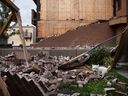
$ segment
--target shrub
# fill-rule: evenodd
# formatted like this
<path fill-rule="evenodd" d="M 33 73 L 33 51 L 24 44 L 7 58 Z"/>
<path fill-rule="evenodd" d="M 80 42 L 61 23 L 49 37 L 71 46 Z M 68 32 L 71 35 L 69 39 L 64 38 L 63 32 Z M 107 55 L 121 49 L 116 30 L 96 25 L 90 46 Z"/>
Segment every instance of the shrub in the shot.
<path fill-rule="evenodd" d="M 112 60 L 109 58 L 111 58 L 110 55 L 110 50 L 107 48 L 103 47 L 99 47 L 95 49 L 91 51 L 90 51 L 89 55 L 90 53 L 90 59 L 88 61 L 89 64 L 95 64 L 104 65 L 105 64 L 106 65 L 107 63 L 107 66 L 109 62 L 110 64 Z"/>
<path fill-rule="evenodd" d="M 102 64 L 107 67 L 108 66 L 112 64 L 113 60 L 113 58 L 109 56 L 110 57 L 105 57 L 103 60 L 104 63 Z"/>

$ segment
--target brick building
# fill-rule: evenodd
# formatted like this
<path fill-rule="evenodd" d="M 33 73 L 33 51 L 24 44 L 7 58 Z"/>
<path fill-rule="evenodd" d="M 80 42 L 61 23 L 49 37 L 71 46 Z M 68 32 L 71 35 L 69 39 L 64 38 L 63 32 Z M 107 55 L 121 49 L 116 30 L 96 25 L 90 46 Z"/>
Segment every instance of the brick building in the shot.
<path fill-rule="evenodd" d="M 82 25 L 86 25 L 96 21 L 99 20 L 109 20 L 113 15 L 113 9 L 112 0 L 33 0 L 37 6 L 37 11 L 36 13 L 33 9 L 32 13 L 33 15 L 32 14 L 33 20 L 32 18 L 32 23 L 37 26 L 37 36 L 40 37 L 47 37 L 45 38 L 55 35 L 60 35 L 66 32 L 67 31 L 75 28 Z"/>

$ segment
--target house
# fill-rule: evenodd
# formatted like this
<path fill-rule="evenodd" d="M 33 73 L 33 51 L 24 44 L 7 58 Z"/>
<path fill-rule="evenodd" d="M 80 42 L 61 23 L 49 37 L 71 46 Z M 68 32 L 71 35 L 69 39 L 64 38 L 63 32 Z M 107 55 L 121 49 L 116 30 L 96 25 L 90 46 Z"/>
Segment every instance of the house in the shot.
<path fill-rule="evenodd" d="M 23 33 L 26 45 L 26 46 L 30 46 L 30 44 L 32 44 L 36 42 L 36 31 L 34 26 L 23 26 L 24 33 Z M 19 33 L 19 29 L 17 26 L 13 28 L 8 28 L 7 34 L 8 33 L 9 34 L 8 43 L 8 44 L 12 44 L 12 46 L 20 46 L 22 44 Z"/>

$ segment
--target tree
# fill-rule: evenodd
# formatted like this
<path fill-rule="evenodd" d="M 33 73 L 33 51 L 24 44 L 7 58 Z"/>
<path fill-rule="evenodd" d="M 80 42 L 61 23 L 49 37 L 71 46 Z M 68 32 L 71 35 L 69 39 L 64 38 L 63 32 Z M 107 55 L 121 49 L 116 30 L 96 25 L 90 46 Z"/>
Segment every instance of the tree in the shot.
<path fill-rule="evenodd" d="M 0 20 L 1 24 L 0 22 L 1 25 L 5 23 L 7 21 L 7 17 L 8 17 L 10 12 L 9 8 L 5 6 L 5 5 L 0 2 Z"/>
<path fill-rule="evenodd" d="M 7 19 L 10 13 L 11 12 L 9 8 L 2 3 L 0 1 L 0 32 L 3 26 L 7 21 Z M 0 44 L 6 44 L 7 43 L 8 35 L 5 31 L 3 34 L 2 32 L 2 35 L 0 37 Z"/>

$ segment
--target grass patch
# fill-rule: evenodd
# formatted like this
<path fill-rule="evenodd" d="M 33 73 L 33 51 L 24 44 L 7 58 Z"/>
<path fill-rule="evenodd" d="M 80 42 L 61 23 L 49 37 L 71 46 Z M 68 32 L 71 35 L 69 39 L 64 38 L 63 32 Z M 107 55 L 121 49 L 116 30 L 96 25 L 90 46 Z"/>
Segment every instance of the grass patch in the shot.
<path fill-rule="evenodd" d="M 114 70 L 114 69 L 108 73 L 109 76 L 119 79 L 117 80 L 128 84 L 128 79 L 117 73 L 116 70 Z M 128 90 L 115 89 L 118 91 L 121 91 L 128 94 Z"/>
<path fill-rule="evenodd" d="M 90 93 L 94 93 L 103 94 L 103 90 L 106 85 L 106 84 L 105 80 L 102 80 L 98 81 L 91 81 L 85 85 L 84 86 L 83 88 L 78 88 L 71 85 L 73 84 L 67 83 L 62 85 L 61 88 L 68 88 L 74 92 L 78 92 L 81 93 L 81 96 L 90 96 Z"/>
<path fill-rule="evenodd" d="M 108 76 L 110 76 L 114 78 L 115 78 L 119 79 L 117 80 L 123 82 L 128 83 L 128 79 L 117 73 L 115 69 L 112 69 L 108 74 Z"/>
<path fill-rule="evenodd" d="M 81 96 L 90 96 L 91 93 L 104 94 L 104 89 L 106 85 L 106 82 L 108 82 L 104 80 L 100 80 L 98 81 L 91 81 L 85 85 L 84 84 L 83 88 L 79 88 L 74 86 L 70 83 L 62 84 L 60 88 L 63 88 L 61 89 L 66 88 L 67 88 L 73 91 L 73 92 L 77 92 L 81 94 Z M 128 79 L 127 79 L 116 72 L 116 70 L 111 70 L 108 74 L 108 76 L 112 77 L 113 79 L 116 78 L 119 80 L 117 81 L 121 81 L 127 83 L 128 83 Z M 123 91 L 127 93 L 127 90 Z M 115 90 L 122 91 L 118 89 L 117 89 Z M 108 95 L 111 96 L 113 95 Z"/>

